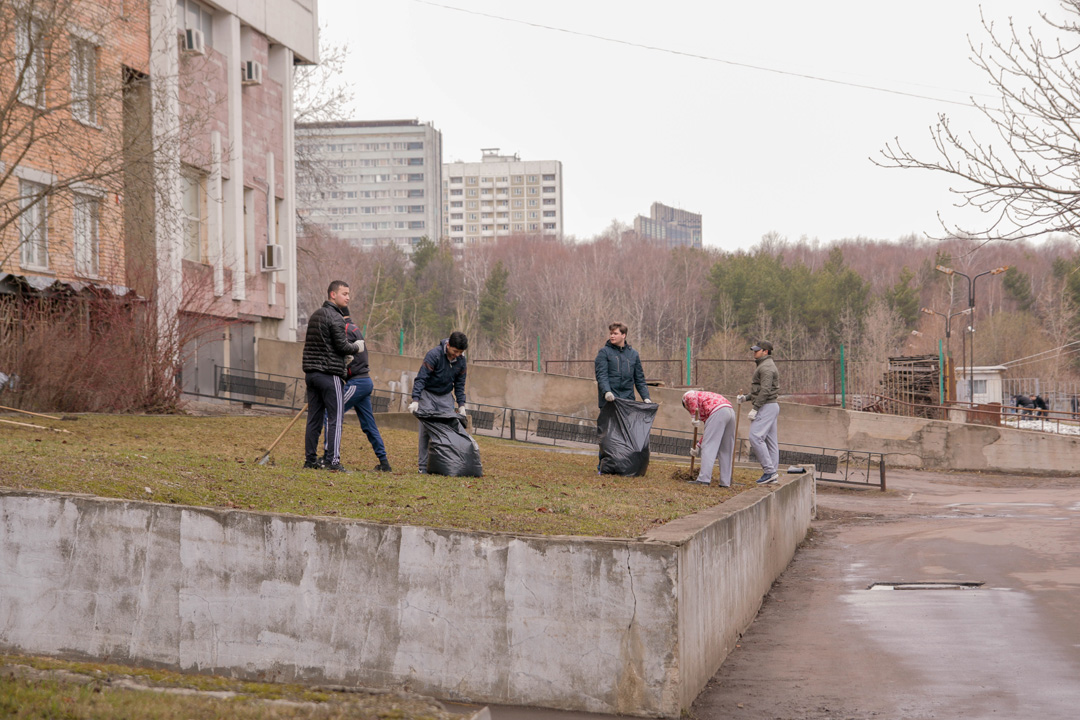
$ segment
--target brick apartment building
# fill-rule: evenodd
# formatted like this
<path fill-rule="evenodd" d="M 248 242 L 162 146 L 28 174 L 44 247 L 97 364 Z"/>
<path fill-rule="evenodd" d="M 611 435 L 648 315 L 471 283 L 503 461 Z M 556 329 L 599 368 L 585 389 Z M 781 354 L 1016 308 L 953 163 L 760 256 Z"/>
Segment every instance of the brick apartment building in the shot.
<path fill-rule="evenodd" d="M 184 390 L 213 392 L 214 365 L 256 369 L 257 338 L 296 339 L 296 299 L 292 83 L 294 64 L 317 61 L 317 0 L 267 0 L 258 4 L 227 0 L 28 0 L 0 5 L 0 100 L 12 98 L 0 150 L 0 292 L 136 294 L 150 305 L 161 337 L 184 343 Z M 33 143 L 10 128 L 37 128 Z"/>

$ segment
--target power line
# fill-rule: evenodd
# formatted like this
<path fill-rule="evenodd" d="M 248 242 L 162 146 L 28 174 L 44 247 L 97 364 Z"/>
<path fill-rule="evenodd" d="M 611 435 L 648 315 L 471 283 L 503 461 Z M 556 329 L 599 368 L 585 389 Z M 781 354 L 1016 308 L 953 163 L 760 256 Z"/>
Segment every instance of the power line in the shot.
<path fill-rule="evenodd" d="M 1080 345 L 1080 340 L 1067 343 L 1061 346 L 1027 356 L 1004 362 L 1002 366 L 1008 366 L 1016 364 L 1028 364 L 1023 361 L 1030 361 L 1034 362 L 1039 361 L 1040 356 L 1052 354 L 1069 347 L 1076 345 Z M 1044 360 L 1050 358 L 1040 358 Z"/>
<path fill-rule="evenodd" d="M 416 3 L 472 15 L 585 38 L 683 57 L 728 65 L 736 67 L 870 91 L 972 108 L 971 103 L 878 86 L 846 81 L 828 77 L 791 71 L 667 48 L 554 26 L 449 5 L 428 0 L 412 0 Z M 970 95 L 992 96 L 969 92 Z"/>

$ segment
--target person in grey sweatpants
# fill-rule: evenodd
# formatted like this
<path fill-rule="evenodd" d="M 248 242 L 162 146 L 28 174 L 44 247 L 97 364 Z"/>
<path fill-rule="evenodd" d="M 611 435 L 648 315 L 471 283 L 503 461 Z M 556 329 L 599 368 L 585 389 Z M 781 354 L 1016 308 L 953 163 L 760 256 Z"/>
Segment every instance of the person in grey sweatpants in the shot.
<path fill-rule="evenodd" d="M 720 487 L 730 488 L 732 483 L 732 463 L 735 441 L 735 413 L 729 400 L 720 394 L 703 391 L 689 391 L 683 394 L 682 405 L 692 417 L 692 424 L 697 427 L 703 427 L 703 435 L 699 445 L 691 450 L 691 455 L 700 457 L 701 467 L 699 474 L 692 482 L 705 485 L 711 485 L 714 464 L 719 458 L 720 466 Z"/>
<path fill-rule="evenodd" d="M 763 474 L 757 481 L 758 485 L 778 482 L 779 451 L 777 422 L 779 411 L 778 401 L 779 385 L 778 370 L 771 356 L 773 347 L 769 341 L 761 341 L 751 347 L 757 365 L 752 379 L 750 395 L 738 397 L 739 402 L 749 400 L 753 406 L 748 415 L 751 425 L 749 433 L 749 441 L 763 469 Z"/>

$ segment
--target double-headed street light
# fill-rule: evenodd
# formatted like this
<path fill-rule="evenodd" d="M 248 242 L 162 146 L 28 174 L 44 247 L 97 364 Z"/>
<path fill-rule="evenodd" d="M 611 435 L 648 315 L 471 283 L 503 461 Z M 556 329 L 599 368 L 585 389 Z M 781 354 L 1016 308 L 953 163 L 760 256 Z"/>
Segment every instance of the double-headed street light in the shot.
<path fill-rule="evenodd" d="M 966 309 L 952 313 L 946 314 L 929 308 L 923 307 L 920 312 L 930 315 L 937 315 L 945 318 L 945 335 L 946 339 L 949 339 L 951 335 L 951 331 L 950 326 L 952 318 L 961 315 L 969 314 L 973 311 L 970 307 Z"/>
<path fill-rule="evenodd" d="M 971 314 L 971 319 L 969 327 L 972 333 L 970 343 L 969 386 L 969 402 L 974 404 L 973 385 L 974 347 L 974 316 L 973 312 L 975 303 L 975 282 L 981 277 L 987 275 L 997 275 L 1006 271 L 1009 266 L 1004 266 L 983 272 L 971 277 L 964 273 L 942 265 L 937 265 L 935 269 L 947 275 L 958 275 L 967 279 L 969 292 L 968 297 L 969 301 L 968 310 Z"/>
<path fill-rule="evenodd" d="M 945 314 L 929 308 L 923 307 L 920 312 L 930 315 L 937 315 L 945 318 L 946 353 L 951 353 L 951 343 L 948 341 L 951 336 L 951 318 L 961 315 L 969 315 L 972 311 L 971 307 L 953 313 Z M 939 396 L 944 403 L 944 392 L 939 381 Z M 939 342 L 939 352 L 940 350 L 940 340 Z M 962 352 L 962 356 L 967 354 Z"/>

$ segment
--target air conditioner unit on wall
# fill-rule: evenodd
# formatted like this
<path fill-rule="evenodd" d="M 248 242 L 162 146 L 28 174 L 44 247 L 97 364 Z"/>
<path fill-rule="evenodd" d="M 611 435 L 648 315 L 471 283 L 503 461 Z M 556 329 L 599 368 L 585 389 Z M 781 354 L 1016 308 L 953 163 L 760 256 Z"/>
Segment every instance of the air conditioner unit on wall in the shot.
<path fill-rule="evenodd" d="M 263 68 L 261 64 L 255 61 L 244 61 L 242 64 L 242 84 L 247 85 L 261 85 L 263 80 Z"/>
<path fill-rule="evenodd" d="M 197 29 L 187 29 L 181 32 L 181 39 L 182 50 L 186 53 L 192 54 L 205 55 L 206 51 L 203 33 Z"/>
<path fill-rule="evenodd" d="M 274 244 L 268 244 L 262 256 L 262 271 L 267 272 L 283 270 L 285 265 L 284 250 L 282 246 Z"/>

